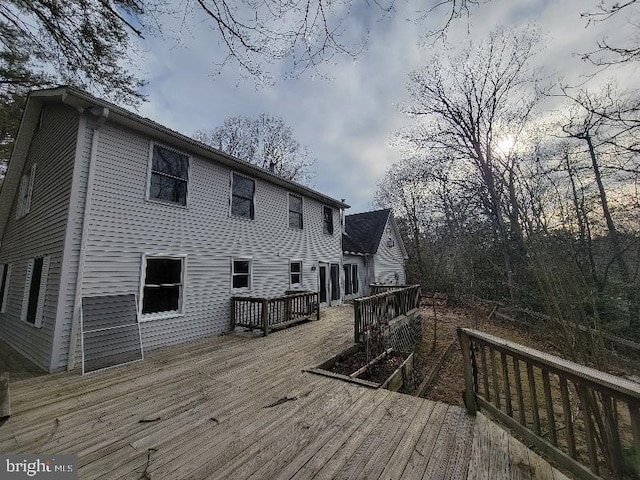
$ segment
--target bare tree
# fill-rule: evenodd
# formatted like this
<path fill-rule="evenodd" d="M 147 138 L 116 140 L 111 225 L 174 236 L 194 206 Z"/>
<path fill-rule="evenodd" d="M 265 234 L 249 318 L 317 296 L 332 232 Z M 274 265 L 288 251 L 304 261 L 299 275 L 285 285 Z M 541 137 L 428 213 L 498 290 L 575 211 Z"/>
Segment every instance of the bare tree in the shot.
<path fill-rule="evenodd" d="M 280 118 L 266 114 L 262 114 L 255 118 L 240 116 L 231 117 L 225 120 L 222 126 L 208 132 L 200 130 L 193 137 L 224 152 L 273 172 L 286 179 L 304 183 L 308 183 L 312 176 L 312 168 L 315 162 L 308 147 L 299 143 L 294 137 L 293 129 Z"/>
<path fill-rule="evenodd" d="M 581 17 L 587 20 L 587 26 L 598 23 L 607 21 L 615 17 L 619 17 L 626 14 L 629 26 L 634 34 L 627 36 L 633 40 L 626 45 L 612 44 L 608 39 L 604 38 L 599 41 L 597 45 L 597 50 L 584 54 L 582 58 L 600 66 L 605 66 L 630 62 L 634 62 L 640 60 L 640 45 L 638 45 L 638 23 L 631 21 L 631 16 L 638 14 L 638 0 L 629 0 L 621 2 L 616 0 L 600 0 L 595 9 L 581 13 Z"/>
<path fill-rule="evenodd" d="M 400 133 L 407 149 L 418 151 L 430 150 L 443 152 L 445 158 L 453 158 L 460 169 L 477 184 L 476 200 L 492 223 L 496 241 L 500 244 L 509 294 L 514 299 L 517 253 L 523 250 L 523 239 L 518 216 L 520 211 L 514 189 L 517 157 L 500 148 L 506 138 L 516 141 L 518 135 L 527 124 L 537 99 L 535 91 L 535 77 L 529 66 L 540 39 L 534 30 L 521 31 L 498 31 L 491 34 L 487 41 L 471 48 L 459 58 L 447 59 L 436 56 L 423 68 L 409 75 L 408 89 L 413 101 L 402 109 L 417 120 L 418 126 Z"/>

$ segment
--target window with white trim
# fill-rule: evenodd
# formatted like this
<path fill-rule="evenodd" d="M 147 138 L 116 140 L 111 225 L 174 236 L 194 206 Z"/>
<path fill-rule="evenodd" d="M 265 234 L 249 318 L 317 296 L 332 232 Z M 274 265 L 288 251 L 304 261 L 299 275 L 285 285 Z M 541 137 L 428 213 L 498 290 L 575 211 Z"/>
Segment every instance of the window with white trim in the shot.
<path fill-rule="evenodd" d="M 185 256 L 174 256 L 144 255 L 142 299 L 141 298 L 142 314 L 151 316 L 162 315 L 181 314 L 183 310 L 184 298 Z"/>
<path fill-rule="evenodd" d="M 0 264 L 0 313 L 5 313 L 8 295 L 9 286 L 11 271 L 11 264 Z"/>
<path fill-rule="evenodd" d="M 245 218 L 254 219 L 255 213 L 254 203 L 255 197 L 255 180 L 243 176 L 233 172 L 232 175 L 232 182 L 231 215 Z"/>
<path fill-rule="evenodd" d="M 334 230 L 333 225 L 333 209 L 327 206 L 323 206 L 323 232 L 327 234 L 333 235 Z"/>
<path fill-rule="evenodd" d="M 151 167 L 149 191 L 149 199 L 186 206 L 187 202 L 188 179 L 189 173 L 189 157 L 185 155 L 153 143 L 151 158 Z"/>
<path fill-rule="evenodd" d="M 302 261 L 296 260 L 292 260 L 290 263 L 290 286 L 302 286 Z"/>
<path fill-rule="evenodd" d="M 359 289 L 358 276 L 358 264 L 344 264 L 345 284 L 345 295 L 357 294 Z"/>
<path fill-rule="evenodd" d="M 30 209 L 32 195 L 36 168 L 35 164 L 31 167 L 30 171 L 22 176 L 18 196 L 18 200 L 16 212 L 16 219 L 19 219 L 25 216 L 29 213 Z"/>
<path fill-rule="evenodd" d="M 289 224 L 290 228 L 299 229 L 303 229 L 303 202 L 302 197 L 289 193 Z"/>
<path fill-rule="evenodd" d="M 252 258 L 240 258 L 234 257 L 231 261 L 231 270 L 232 290 L 250 290 L 252 283 Z"/>
<path fill-rule="evenodd" d="M 49 266 L 50 256 L 45 256 L 32 259 L 28 261 L 22 312 L 22 320 L 35 326 L 40 327 L 42 323 Z"/>

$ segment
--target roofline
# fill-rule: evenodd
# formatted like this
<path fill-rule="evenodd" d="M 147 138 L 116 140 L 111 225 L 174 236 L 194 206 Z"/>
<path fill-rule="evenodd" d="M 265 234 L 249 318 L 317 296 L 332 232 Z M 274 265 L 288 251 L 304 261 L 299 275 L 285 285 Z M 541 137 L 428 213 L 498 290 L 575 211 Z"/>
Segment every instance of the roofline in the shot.
<path fill-rule="evenodd" d="M 81 111 L 94 107 L 105 108 L 109 111 L 108 120 L 120 124 L 162 140 L 173 145 L 181 147 L 207 159 L 216 161 L 233 169 L 277 185 L 294 192 L 302 194 L 326 204 L 338 208 L 351 208 L 348 204 L 323 194 L 317 191 L 293 181 L 287 180 L 272 173 L 267 170 L 237 158 L 155 122 L 109 102 L 95 97 L 81 90 L 71 86 L 60 86 L 55 88 L 31 91 L 29 95 L 43 100 L 58 101 L 72 106 Z"/>

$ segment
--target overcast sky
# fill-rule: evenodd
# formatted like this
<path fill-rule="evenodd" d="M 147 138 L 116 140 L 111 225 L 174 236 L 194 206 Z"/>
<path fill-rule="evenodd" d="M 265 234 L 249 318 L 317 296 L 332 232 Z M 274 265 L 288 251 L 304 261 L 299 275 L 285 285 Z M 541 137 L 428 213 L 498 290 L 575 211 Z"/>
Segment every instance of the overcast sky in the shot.
<path fill-rule="evenodd" d="M 257 86 L 255 81 L 241 78 L 236 67 L 231 66 L 218 75 L 214 62 L 220 58 L 218 40 L 206 27 L 206 22 L 191 24 L 188 30 L 175 25 L 175 31 L 180 33 L 180 41 L 170 37 L 148 39 L 141 48 L 140 71 L 148 83 L 145 92 L 149 97 L 139 113 L 186 135 L 192 135 L 198 129 L 212 129 L 222 124 L 225 118 L 237 115 L 256 116 L 262 112 L 282 117 L 292 127 L 299 142 L 308 146 L 317 160 L 311 186 L 332 197 L 345 200 L 352 207 L 347 213 L 356 213 L 372 209 L 376 186 L 389 166 L 400 159 L 400 152 L 389 144 L 393 133 L 410 121 L 398 112 L 397 105 L 407 100 L 405 84 L 409 72 L 422 66 L 435 50 L 463 48 L 471 42 L 480 40 L 497 27 L 523 27 L 534 22 L 542 32 L 546 45 L 537 60 L 552 79 L 562 78 L 565 83 L 574 84 L 583 80 L 583 75 L 594 71 L 578 55 L 594 49 L 598 40 L 606 36 L 612 40 L 629 32 L 624 27 L 628 20 L 623 17 L 586 28 L 586 21 L 579 15 L 600 0 L 494 0 L 472 10 L 470 18 L 459 19 L 447 34 L 448 45 L 421 42 L 424 33 L 443 24 L 443 15 L 433 15 L 419 24 L 413 21 L 418 15 L 413 6 L 398 0 L 395 14 L 382 18 L 370 8 L 359 13 L 356 8 L 344 21 L 348 32 L 370 31 L 367 47 L 355 60 L 347 57 L 333 59 L 332 63 L 323 66 L 324 79 L 310 72 L 294 80 L 281 80 L 272 85 Z M 612 70 L 596 77 L 592 84 L 619 73 Z M 637 77 L 626 75 L 619 81 L 629 87 L 635 87 L 630 79 Z"/>

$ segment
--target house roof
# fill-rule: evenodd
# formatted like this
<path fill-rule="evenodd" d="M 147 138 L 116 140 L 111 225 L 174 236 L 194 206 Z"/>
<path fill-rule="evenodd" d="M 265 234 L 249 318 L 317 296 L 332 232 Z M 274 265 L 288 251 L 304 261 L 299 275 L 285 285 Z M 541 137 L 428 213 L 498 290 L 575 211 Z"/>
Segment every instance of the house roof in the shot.
<path fill-rule="evenodd" d="M 303 185 L 280 177 L 267 170 L 235 157 L 186 136 L 149 119 L 136 114 L 116 105 L 93 96 L 79 89 L 69 86 L 61 86 L 53 88 L 40 90 L 30 92 L 10 163 L 14 168 L 9 168 L 4 187 L 0 193 L 0 219 L 6 219 L 0 225 L 0 239 L 3 232 L 13 196 L 18 185 L 23 163 L 27 155 L 29 145 L 37 124 L 39 113 L 44 103 L 60 102 L 74 107 L 82 112 L 86 112 L 131 129 L 185 151 L 222 164 L 237 171 L 282 187 L 290 191 L 309 197 L 336 208 L 350 208 L 347 204 Z"/>
<path fill-rule="evenodd" d="M 345 216 L 345 234 L 343 234 L 343 252 L 366 254 L 375 254 L 377 251 L 388 220 L 391 213 L 391 209 L 378 210 Z"/>

